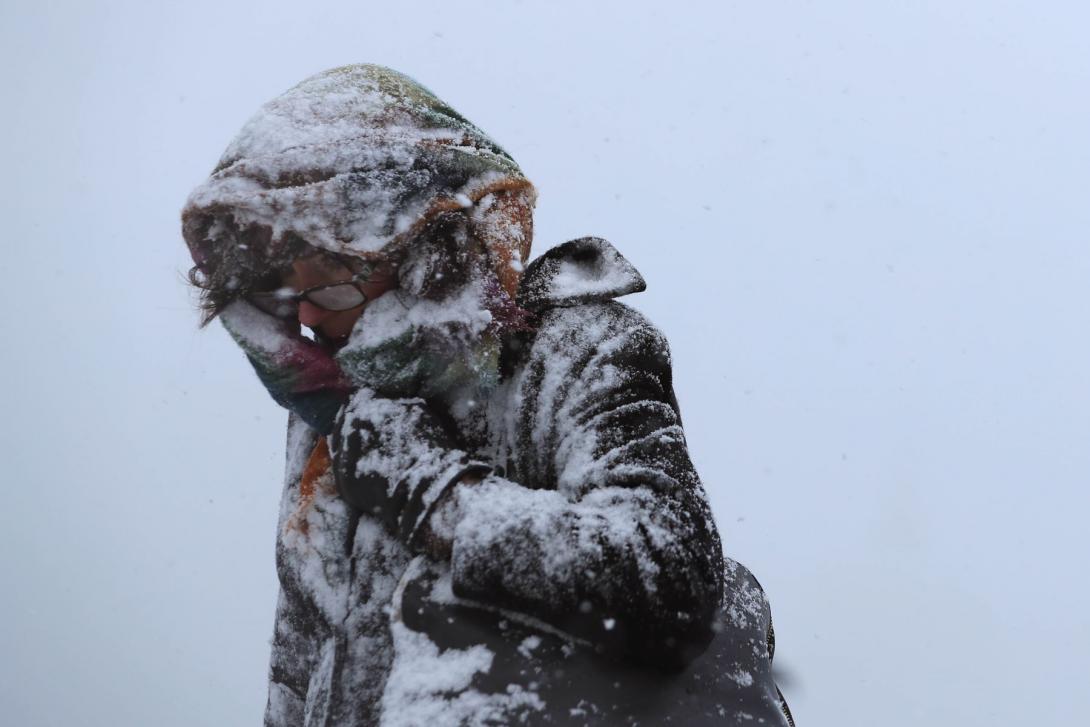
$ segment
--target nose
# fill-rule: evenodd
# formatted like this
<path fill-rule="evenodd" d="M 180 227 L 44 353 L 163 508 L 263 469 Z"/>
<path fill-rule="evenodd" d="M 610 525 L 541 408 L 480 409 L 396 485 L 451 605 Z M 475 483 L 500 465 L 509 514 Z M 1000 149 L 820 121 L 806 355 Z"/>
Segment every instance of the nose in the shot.
<path fill-rule="evenodd" d="M 298 315 L 298 319 L 301 324 L 311 328 L 315 328 L 321 324 L 330 312 L 321 308 L 306 300 L 302 300 L 299 304 Z"/>

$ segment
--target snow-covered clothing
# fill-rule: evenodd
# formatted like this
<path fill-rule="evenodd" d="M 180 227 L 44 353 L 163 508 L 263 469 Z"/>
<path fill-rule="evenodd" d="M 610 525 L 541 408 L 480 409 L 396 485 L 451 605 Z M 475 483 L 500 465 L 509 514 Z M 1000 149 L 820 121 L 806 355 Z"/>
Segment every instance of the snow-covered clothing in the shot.
<path fill-rule="evenodd" d="M 368 725 L 537 724 L 714 723 L 787 723 L 771 674 L 771 622 L 766 598 L 748 571 L 725 557 L 703 489 L 686 451 L 665 337 L 638 312 L 613 299 L 643 289 L 643 278 L 607 241 L 589 237 L 558 246 L 520 270 L 528 252 L 527 226 L 510 199 L 533 194 L 509 157 L 461 117 L 405 77 L 371 66 L 352 66 L 312 78 L 265 108 L 233 145 L 210 182 L 193 195 L 185 213 L 185 233 L 198 264 L 222 246 L 260 239 L 266 248 L 241 252 L 269 262 L 286 235 L 300 235 L 316 246 L 365 255 L 396 250 L 403 257 L 401 289 L 369 302 L 344 348 L 325 361 L 322 347 L 240 299 L 221 316 L 278 402 L 289 408 L 286 475 L 277 538 L 277 566 L 281 584 L 274 632 L 266 726 L 344 727 Z M 418 242 L 446 212 L 465 218 L 434 246 Z M 490 264 L 480 268 L 458 255 L 469 239 L 483 239 Z M 447 541 L 449 560 L 428 546 L 436 536 Z M 374 220 L 354 206 L 369 199 L 377 216 Z M 239 237 L 256 225 L 262 234 Z"/>
<path fill-rule="evenodd" d="M 388 524 L 387 530 L 412 549 L 430 505 L 467 468 L 491 467 L 499 473 L 474 486 L 456 488 L 461 519 L 455 532 L 452 562 L 455 593 L 533 615 L 609 650 L 665 667 L 685 660 L 707 643 L 721 588 L 723 567 L 718 534 L 687 452 L 671 385 L 669 354 L 664 337 L 637 312 L 609 299 L 643 287 L 643 281 L 607 242 L 587 238 L 555 249 L 529 267 L 523 282 L 538 298 L 528 303 L 541 315 L 537 329 L 507 339 L 500 365 L 508 371 L 501 386 L 471 408 L 454 401 L 456 437 L 443 437 L 437 416 L 427 428 L 392 426 L 391 421 L 405 422 L 401 404 L 374 398 L 367 389 L 353 397 L 333 438 L 334 463 L 343 493 Z M 382 459 L 396 481 L 376 486 L 372 459 Z M 566 290 L 550 291 L 562 276 L 547 263 L 564 263 Z M 586 298 L 580 305 L 555 305 L 569 294 Z"/>
<path fill-rule="evenodd" d="M 647 711 L 669 714 L 661 699 L 633 706 L 631 696 L 680 679 L 667 673 L 698 657 L 713 637 L 732 643 L 705 672 L 721 681 L 707 705 L 710 718 L 779 714 L 780 702 L 769 674 L 767 602 L 744 568 L 722 558 L 718 534 L 687 452 L 671 385 L 669 352 L 661 333 L 636 311 L 610 298 L 642 286 L 642 281 L 607 242 L 586 238 L 549 251 L 526 270 L 522 298 L 539 316 L 536 330 L 508 338 L 502 354 L 503 381 L 486 400 L 427 406 L 419 399 L 385 399 L 364 388 L 351 397 L 332 436 L 333 467 L 309 486 L 303 485 L 319 435 L 293 417 L 289 437 L 289 469 L 282 510 L 278 562 L 283 587 L 273 648 L 273 676 L 267 720 L 269 725 L 441 724 L 536 721 L 556 715 L 554 700 L 606 725 L 633 712 L 646 721 Z M 449 489 L 460 507 L 449 565 L 423 557 L 419 534 L 436 500 Z M 586 687 L 587 674 L 631 685 L 620 701 Z M 574 684 L 532 671 L 554 662 L 582 677 Z M 492 470 L 478 485 L 455 484 L 459 473 Z M 565 651 L 569 645 L 607 657 L 593 663 Z M 610 656 L 645 665 L 642 670 L 610 664 Z"/>

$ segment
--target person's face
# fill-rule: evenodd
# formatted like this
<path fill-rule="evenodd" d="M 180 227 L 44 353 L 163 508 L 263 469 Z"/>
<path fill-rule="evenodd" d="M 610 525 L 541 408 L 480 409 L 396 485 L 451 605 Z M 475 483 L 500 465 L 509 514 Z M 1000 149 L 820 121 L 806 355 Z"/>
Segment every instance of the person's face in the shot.
<path fill-rule="evenodd" d="M 396 278 L 390 265 L 381 263 L 369 278 L 355 284 L 366 295 L 366 301 L 357 307 L 342 311 L 332 311 L 324 309 L 305 299 L 300 301 L 298 307 L 298 320 L 300 324 L 309 328 L 330 340 L 341 341 L 348 336 L 367 304 L 396 286 Z M 348 281 L 353 278 L 353 271 L 346 266 L 323 255 L 314 255 L 294 260 L 282 283 L 298 292 L 316 286 Z"/>

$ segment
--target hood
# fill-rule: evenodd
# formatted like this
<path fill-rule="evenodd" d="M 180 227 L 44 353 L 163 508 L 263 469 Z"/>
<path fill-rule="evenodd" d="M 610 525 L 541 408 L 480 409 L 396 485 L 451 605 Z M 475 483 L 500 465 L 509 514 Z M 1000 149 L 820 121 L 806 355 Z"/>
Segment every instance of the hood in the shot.
<path fill-rule="evenodd" d="M 445 211 L 467 210 L 497 192 L 524 196 L 532 208 L 534 190 L 510 155 L 483 132 L 417 82 L 393 70 L 376 65 L 362 64 L 339 67 L 313 76 L 263 106 L 233 139 L 209 178 L 191 193 L 183 210 L 183 233 L 197 265 L 202 265 L 224 246 L 238 247 L 271 262 L 296 238 L 334 253 L 364 257 L 395 251 L 414 237 L 433 218 Z M 521 235 L 515 252 L 524 261 L 529 252 L 529 235 Z"/>

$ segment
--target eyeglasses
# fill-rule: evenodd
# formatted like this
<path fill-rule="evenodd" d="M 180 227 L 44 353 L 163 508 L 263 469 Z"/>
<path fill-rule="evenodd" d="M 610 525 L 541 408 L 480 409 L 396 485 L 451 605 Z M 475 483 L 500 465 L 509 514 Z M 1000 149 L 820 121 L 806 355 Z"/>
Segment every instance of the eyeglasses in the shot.
<path fill-rule="evenodd" d="M 298 317 L 299 302 L 304 300 L 326 311 L 337 312 L 353 309 L 365 303 L 369 298 L 358 286 L 371 278 L 375 270 L 374 266 L 369 266 L 348 280 L 314 286 L 297 292 L 289 287 L 283 287 L 276 290 L 250 293 L 246 298 L 257 307 L 267 313 L 282 318 Z"/>

